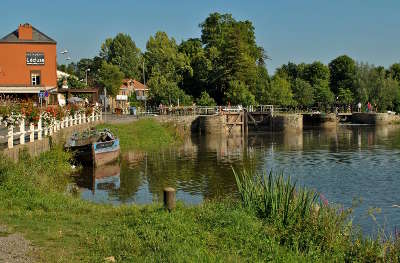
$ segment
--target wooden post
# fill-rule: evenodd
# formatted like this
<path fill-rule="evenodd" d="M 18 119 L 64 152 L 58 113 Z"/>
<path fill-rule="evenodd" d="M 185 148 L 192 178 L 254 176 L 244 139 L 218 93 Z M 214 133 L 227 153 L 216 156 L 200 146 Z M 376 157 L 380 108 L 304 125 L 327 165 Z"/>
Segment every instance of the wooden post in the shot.
<path fill-rule="evenodd" d="M 38 127 L 37 131 L 38 135 L 38 140 L 42 140 L 42 122 L 41 117 L 38 122 Z"/>
<path fill-rule="evenodd" d="M 34 142 L 34 131 L 35 133 L 34 129 L 34 125 L 32 122 L 30 125 L 30 142 Z"/>
<path fill-rule="evenodd" d="M 13 148 L 13 126 L 9 126 L 8 129 L 8 148 Z"/>
<path fill-rule="evenodd" d="M 26 120 L 22 119 L 20 125 L 20 143 L 21 145 L 25 144 L 25 121 Z"/>
<path fill-rule="evenodd" d="M 176 206 L 176 191 L 175 189 L 170 187 L 165 187 L 163 191 L 164 199 L 164 207 L 170 211 L 172 211 Z"/>

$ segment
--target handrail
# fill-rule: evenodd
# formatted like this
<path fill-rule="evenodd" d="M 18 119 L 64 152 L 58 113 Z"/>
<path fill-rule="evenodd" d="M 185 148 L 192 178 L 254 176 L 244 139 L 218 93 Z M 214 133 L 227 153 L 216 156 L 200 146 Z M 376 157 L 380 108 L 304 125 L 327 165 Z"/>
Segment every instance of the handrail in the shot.
<path fill-rule="evenodd" d="M 47 126 L 43 125 L 43 121 L 41 117 L 37 124 L 31 123 L 27 126 L 25 126 L 25 119 L 22 119 L 17 127 L 11 126 L 7 127 L 9 132 L 5 136 L 1 135 L 0 138 L 5 139 L 3 138 L 8 138 L 8 148 L 10 149 L 14 147 L 14 139 L 19 137 L 19 143 L 23 145 L 27 142 L 24 137 L 29 134 L 29 142 L 35 142 L 35 133 L 37 136 L 37 140 L 41 140 L 45 137 L 64 129 L 70 127 L 102 120 L 102 113 L 98 113 L 92 112 L 92 114 L 87 117 L 85 113 L 81 114 L 76 114 L 73 116 L 68 116 L 61 119 L 63 120 L 54 120 L 51 124 Z M 18 128 L 18 131 L 14 132 L 14 128 Z"/>

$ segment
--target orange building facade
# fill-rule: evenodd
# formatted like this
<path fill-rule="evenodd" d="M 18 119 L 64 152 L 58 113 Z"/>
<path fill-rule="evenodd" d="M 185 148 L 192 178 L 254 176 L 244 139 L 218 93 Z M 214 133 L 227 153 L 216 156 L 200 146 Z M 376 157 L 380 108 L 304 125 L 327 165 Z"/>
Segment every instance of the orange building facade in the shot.
<path fill-rule="evenodd" d="M 22 24 L 18 29 L 11 33 L 0 39 L 0 94 L 37 94 L 41 91 L 49 90 L 53 90 L 57 88 L 57 65 L 56 58 L 57 54 L 56 47 L 56 41 L 47 36 L 29 24 Z"/>

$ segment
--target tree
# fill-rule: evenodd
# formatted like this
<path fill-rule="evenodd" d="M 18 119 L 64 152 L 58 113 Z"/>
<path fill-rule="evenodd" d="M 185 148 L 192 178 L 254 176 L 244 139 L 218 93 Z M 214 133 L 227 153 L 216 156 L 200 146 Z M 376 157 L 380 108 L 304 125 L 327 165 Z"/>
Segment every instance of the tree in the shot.
<path fill-rule="evenodd" d="M 202 92 L 207 89 L 208 79 L 209 73 L 212 69 L 212 65 L 211 61 L 207 58 L 206 53 L 202 46 L 201 39 L 191 39 L 184 41 L 180 44 L 178 50 L 182 53 L 186 55 L 190 62 L 190 66 L 193 70 L 184 72 L 183 77 L 183 83 L 182 87 L 185 92 L 195 97 L 199 97 Z"/>
<path fill-rule="evenodd" d="M 110 64 L 117 65 L 123 73 L 125 78 L 130 78 L 141 79 L 141 53 L 139 48 L 137 48 L 135 43 L 129 35 L 120 33 L 113 38 L 108 38 L 101 46 L 100 57 L 105 60 Z"/>
<path fill-rule="evenodd" d="M 293 95 L 293 97 L 299 107 L 309 107 L 313 105 L 314 103 L 314 90 L 312 86 L 306 81 L 299 78 L 296 78 L 292 87 Z"/>
<path fill-rule="evenodd" d="M 102 65 L 103 59 L 98 56 L 93 57 L 92 59 L 84 58 L 78 61 L 77 66 L 76 72 L 78 79 L 82 79 L 84 80 L 86 79 L 86 75 L 87 73 L 87 78 L 88 86 L 93 87 L 99 86 L 100 85 L 99 80 L 99 72 Z"/>
<path fill-rule="evenodd" d="M 313 87 L 314 89 L 315 95 L 314 99 L 317 104 L 321 107 L 325 108 L 326 110 L 334 101 L 334 95 L 330 89 L 328 84 L 327 82 L 322 80 L 318 80 Z"/>
<path fill-rule="evenodd" d="M 241 82 L 237 80 L 234 80 L 229 82 L 229 86 L 225 94 L 226 102 L 235 105 L 241 105 L 245 106 L 254 105 L 255 103 L 255 98 L 254 96 L 249 90 L 245 83 Z"/>
<path fill-rule="evenodd" d="M 254 27 L 250 21 L 236 21 L 231 14 L 227 14 L 211 13 L 200 26 L 202 30 L 201 40 L 205 47 L 207 58 L 212 62 L 212 68 L 208 76 L 208 81 L 207 90 L 219 103 L 227 99 L 224 96 L 231 93 L 226 91 L 230 88 L 230 82 L 235 80 L 240 82 L 245 85 L 248 89 L 253 90 L 257 79 L 257 65 L 264 65 L 264 61 L 266 57 L 264 50 L 256 44 L 255 38 Z"/>
<path fill-rule="evenodd" d="M 122 80 L 124 76 L 124 75 L 120 70 L 118 66 L 110 64 L 104 61 L 103 62 L 99 72 L 100 82 L 107 91 L 107 94 L 114 97 L 119 93 L 119 90 L 122 84 Z"/>
<path fill-rule="evenodd" d="M 348 89 L 339 88 L 338 96 L 338 102 L 343 105 L 351 105 L 354 101 L 353 93 Z"/>
<path fill-rule="evenodd" d="M 399 97 L 399 83 L 390 76 L 388 77 L 386 76 L 386 72 L 379 67 L 375 67 L 370 71 L 371 77 L 370 75 L 371 83 L 369 97 L 370 102 L 377 105 L 379 111 L 384 111 L 388 109 L 393 110 L 398 103 L 400 102 Z"/>
<path fill-rule="evenodd" d="M 274 105 L 287 106 L 293 105 L 293 96 L 289 81 L 285 79 L 275 75 L 271 82 L 271 86 L 269 103 Z"/>
<path fill-rule="evenodd" d="M 268 74 L 268 72 L 265 66 L 263 65 L 258 65 L 257 68 L 257 77 L 255 87 L 252 89 L 250 86 L 250 92 L 255 96 L 256 102 L 256 103 L 263 104 L 267 104 L 269 96 L 270 86 L 270 78 Z"/>
<path fill-rule="evenodd" d="M 166 105 L 178 105 L 178 103 L 181 105 L 192 105 L 192 99 L 190 95 L 185 94 L 183 90 L 178 87 L 177 83 L 172 81 L 168 81 L 166 77 L 161 72 L 161 71 L 156 68 L 153 71 L 147 84 L 150 90 L 149 94 L 149 98 L 150 102 L 154 105 L 159 105 L 160 103 Z"/>
<path fill-rule="evenodd" d="M 297 65 L 295 63 L 289 62 L 288 63 L 283 65 L 279 68 L 277 68 L 275 75 L 279 76 L 286 79 L 286 80 L 290 81 L 291 85 L 293 85 L 296 79 L 305 79 L 304 77 L 304 73 L 306 65 L 307 64 L 302 63 Z"/>
<path fill-rule="evenodd" d="M 215 100 L 211 97 L 209 95 L 206 91 L 204 91 L 200 94 L 202 95 L 196 100 L 197 105 L 202 106 L 215 106 L 216 104 Z"/>
<path fill-rule="evenodd" d="M 326 84 L 328 85 L 330 77 L 330 72 L 328 67 L 322 63 L 318 61 L 316 61 L 311 64 L 308 64 L 304 65 L 304 67 L 301 78 L 307 81 L 313 86 L 322 81 L 327 83 Z"/>
<path fill-rule="evenodd" d="M 392 78 L 397 81 L 400 81 L 400 63 L 394 63 L 396 64 L 392 64 L 389 69 L 389 73 Z"/>
<path fill-rule="evenodd" d="M 372 84 L 375 80 L 373 79 L 375 78 L 372 73 L 374 67 L 368 64 L 362 63 L 358 63 L 360 64 L 356 64 L 356 67 L 354 81 L 353 86 L 354 94 L 354 98 L 357 103 L 359 102 L 363 104 L 366 104 L 369 100 L 370 94 L 372 90 Z"/>
<path fill-rule="evenodd" d="M 340 88 L 345 89 L 349 89 L 354 93 L 354 78 L 356 70 L 356 65 L 353 59 L 346 55 L 343 55 L 336 58 L 329 63 L 330 77 L 330 82 L 331 90 L 336 94 L 338 94 Z"/>
<path fill-rule="evenodd" d="M 169 38 L 165 32 L 158 31 L 155 36 L 151 36 L 146 45 L 146 51 L 144 55 L 147 67 L 147 72 L 151 75 L 155 69 L 169 81 L 177 83 L 175 84 L 181 83 L 184 73 L 189 72 L 189 74 L 192 74 L 192 69 L 190 66 L 190 62 L 188 58 L 185 54 L 179 52 L 178 47 L 174 38 Z"/>

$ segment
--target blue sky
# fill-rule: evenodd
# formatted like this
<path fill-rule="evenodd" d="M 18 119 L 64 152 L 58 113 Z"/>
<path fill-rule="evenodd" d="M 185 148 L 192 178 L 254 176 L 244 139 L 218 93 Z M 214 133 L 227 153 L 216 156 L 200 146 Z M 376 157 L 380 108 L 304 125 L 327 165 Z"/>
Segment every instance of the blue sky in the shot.
<path fill-rule="evenodd" d="M 230 13 L 238 20 L 251 20 L 255 26 L 257 43 L 264 47 L 271 59 L 267 65 L 269 72 L 273 73 L 276 67 L 288 62 L 310 62 L 317 60 L 327 63 L 338 55 L 347 54 L 357 60 L 387 67 L 393 63 L 400 61 L 400 20 L 399 16 L 400 0 L 322 0 L 238 1 L 234 0 L 170 1 L 139 1 L 117 0 L 112 1 L 94 0 L 41 1 L 1 0 L 0 33 L 1 37 L 16 29 L 19 23 L 28 22 L 57 41 L 59 50 L 69 49 L 71 58 L 75 61 L 85 57 L 92 57 L 98 53 L 101 43 L 108 37 L 113 37 L 119 32 L 129 33 L 139 48 L 143 51 L 149 36 L 160 30 L 165 31 L 179 42 L 192 37 L 200 37 L 200 30 L 198 26 L 211 12 Z M 65 63 L 63 56 L 59 55 L 58 62 Z"/>

